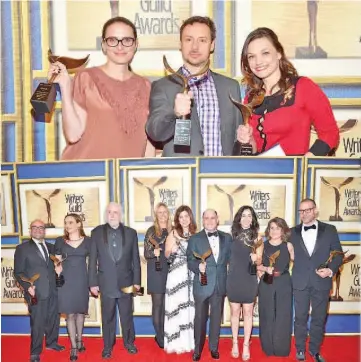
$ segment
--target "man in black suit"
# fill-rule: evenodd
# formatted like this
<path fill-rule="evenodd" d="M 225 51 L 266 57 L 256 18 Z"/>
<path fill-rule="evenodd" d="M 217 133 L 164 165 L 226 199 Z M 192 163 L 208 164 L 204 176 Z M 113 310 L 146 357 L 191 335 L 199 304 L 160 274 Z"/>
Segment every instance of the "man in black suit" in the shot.
<path fill-rule="evenodd" d="M 25 301 L 27 302 L 30 315 L 31 335 L 31 356 L 30 361 L 39 362 L 44 334 L 46 339 L 46 349 L 58 351 L 62 351 L 66 348 L 58 344 L 60 315 L 58 311 L 58 298 L 55 277 L 54 263 L 50 260 L 49 255 L 54 253 L 54 246 L 44 241 L 45 233 L 45 226 L 43 221 L 39 220 L 34 220 L 30 225 L 30 232 L 31 238 L 28 242 L 24 242 L 16 247 L 14 259 L 14 276 L 23 289 Z M 31 278 L 36 274 L 40 274 L 40 276 L 35 282 L 33 287 L 28 282 L 24 282 L 20 277 Z M 31 305 L 31 299 L 32 296 L 37 296 L 37 304 Z"/>
<path fill-rule="evenodd" d="M 137 354 L 137 349 L 134 344 L 135 336 L 133 317 L 133 294 L 121 291 L 122 288 L 133 287 L 138 290 L 140 290 L 141 274 L 137 232 L 133 229 L 125 226 L 121 223 L 121 210 L 120 205 L 113 202 L 107 206 L 106 213 L 107 223 L 94 228 L 91 234 L 91 247 L 89 261 L 89 283 L 92 294 L 97 296 L 100 290 L 101 296 L 101 303 L 102 325 L 104 348 L 101 356 L 105 359 L 111 358 L 112 350 L 115 343 L 116 333 L 116 306 L 118 306 L 122 331 L 123 341 L 125 347 L 130 354 Z"/>
<path fill-rule="evenodd" d="M 216 210 L 209 209 L 203 212 L 203 223 L 204 229 L 190 238 L 188 243 L 187 252 L 188 267 L 195 275 L 193 285 L 193 291 L 195 303 L 194 337 L 195 341 L 195 349 L 193 355 L 193 361 L 198 361 L 200 360 L 206 337 L 206 326 L 208 318 L 209 306 L 211 307 L 210 315 L 209 338 L 209 348 L 213 359 L 220 359 L 218 349 L 221 322 L 226 291 L 227 266 L 230 256 L 230 248 L 232 240 L 231 235 L 217 230 L 218 222 L 218 216 Z M 207 259 L 205 263 L 201 263 L 194 255 L 194 251 L 201 256 L 205 253 L 211 248 L 212 253 Z M 207 285 L 201 285 L 200 273 L 206 272 L 207 278 Z"/>
<path fill-rule="evenodd" d="M 315 202 L 311 199 L 304 199 L 300 204 L 299 212 L 302 223 L 291 229 L 291 242 L 294 248 L 294 263 L 292 273 L 293 288 L 295 307 L 295 318 L 294 331 L 297 351 L 296 356 L 297 360 L 302 361 L 306 360 L 305 353 L 305 349 L 307 334 L 307 324 L 310 306 L 312 307 L 310 329 L 309 351 L 315 362 L 323 362 L 325 361 L 319 352 L 323 337 L 329 301 L 329 296 L 332 285 L 332 275 L 338 271 L 343 259 L 341 255 L 336 256 L 326 267 L 318 270 L 319 266 L 327 261 L 331 251 L 342 251 L 337 231 L 335 227 L 317 220 L 317 211 Z"/>

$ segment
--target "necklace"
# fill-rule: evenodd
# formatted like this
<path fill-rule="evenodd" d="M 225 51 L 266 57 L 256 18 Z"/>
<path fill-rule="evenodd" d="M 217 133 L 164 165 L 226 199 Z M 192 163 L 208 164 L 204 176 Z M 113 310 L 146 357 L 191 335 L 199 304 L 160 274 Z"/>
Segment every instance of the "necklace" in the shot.
<path fill-rule="evenodd" d="M 84 237 L 80 237 L 79 239 L 68 239 L 68 242 L 76 242 L 80 241 L 84 239 Z"/>

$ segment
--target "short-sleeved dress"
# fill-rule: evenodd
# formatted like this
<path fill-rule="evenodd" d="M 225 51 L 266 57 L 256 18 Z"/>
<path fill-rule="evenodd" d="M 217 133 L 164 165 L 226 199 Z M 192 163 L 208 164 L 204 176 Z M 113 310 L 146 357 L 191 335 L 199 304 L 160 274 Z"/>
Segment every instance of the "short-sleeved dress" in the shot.
<path fill-rule="evenodd" d="M 89 293 L 88 280 L 88 275 L 86 259 L 89 254 L 91 240 L 89 237 L 85 237 L 82 243 L 78 247 L 74 248 L 65 241 L 63 237 L 56 238 L 55 249 L 55 255 L 62 255 L 67 257 L 63 264 L 63 273 L 65 282 L 63 286 L 58 288 L 58 297 L 59 313 L 66 314 L 78 313 L 87 314 L 88 312 Z"/>
<path fill-rule="evenodd" d="M 108 76 L 100 67 L 92 67 L 79 72 L 75 77 L 73 87 L 73 98 L 78 105 L 86 111 L 87 115 L 85 131 L 80 140 L 72 144 L 68 143 L 61 157 L 64 160 L 91 159 L 116 158 L 139 158 L 144 157 L 147 138 L 145 131 L 145 126 L 149 111 L 150 82 L 145 78 L 135 74 L 128 80 L 120 81 Z"/>
<path fill-rule="evenodd" d="M 250 229 L 246 230 L 242 230 L 236 239 L 234 237 L 231 248 L 231 254 L 229 266 L 229 271 L 227 279 L 227 296 L 229 301 L 233 303 L 250 303 L 254 302 L 257 295 L 258 285 L 257 276 L 249 274 L 250 253 L 252 252 L 251 248 L 246 245 L 246 242 L 250 243 L 252 242 L 251 237 L 253 234 Z"/>

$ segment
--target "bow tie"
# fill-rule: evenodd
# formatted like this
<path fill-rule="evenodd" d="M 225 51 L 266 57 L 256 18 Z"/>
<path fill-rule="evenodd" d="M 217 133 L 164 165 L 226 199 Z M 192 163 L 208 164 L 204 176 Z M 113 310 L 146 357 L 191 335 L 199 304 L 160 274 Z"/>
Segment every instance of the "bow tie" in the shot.
<path fill-rule="evenodd" d="M 308 226 L 304 226 L 304 230 L 305 232 L 311 229 L 316 229 L 316 225 L 312 224 L 314 225 Z"/>
<path fill-rule="evenodd" d="M 219 233 L 218 235 L 218 231 L 214 231 L 216 232 L 209 232 L 207 233 L 208 237 L 210 237 L 215 236 L 213 237 L 218 237 Z"/>

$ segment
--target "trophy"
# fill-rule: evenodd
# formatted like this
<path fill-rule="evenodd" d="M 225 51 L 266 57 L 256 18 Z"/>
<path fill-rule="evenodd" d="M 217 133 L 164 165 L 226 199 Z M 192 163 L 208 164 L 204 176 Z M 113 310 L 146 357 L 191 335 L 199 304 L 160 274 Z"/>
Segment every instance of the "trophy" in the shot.
<path fill-rule="evenodd" d="M 30 278 L 26 278 L 25 276 L 21 275 L 20 278 L 21 280 L 30 284 L 30 286 L 34 286 L 35 281 L 39 279 L 40 275 L 38 272 L 37 274 L 35 274 Z M 35 293 L 34 296 L 31 296 L 30 303 L 32 305 L 36 305 L 38 301 Z"/>
<path fill-rule="evenodd" d="M 46 205 L 47 215 L 47 221 L 49 221 L 45 224 L 45 228 L 55 228 L 55 225 L 52 223 L 51 218 L 51 208 L 50 199 L 58 194 L 61 190 L 62 189 L 57 189 L 53 191 L 47 198 L 42 196 L 37 192 L 34 190 L 32 190 L 32 191 L 35 196 L 43 199 Z"/>
<path fill-rule="evenodd" d="M 39 114 L 49 113 L 52 111 L 56 97 L 56 89 L 54 83 L 53 83 L 58 75 L 57 73 L 53 73 L 51 77 L 47 83 L 40 83 L 31 97 L 30 101 L 36 113 Z M 48 59 L 50 63 L 54 63 L 58 61 L 65 65 L 65 66 L 69 72 L 73 72 L 77 70 L 86 64 L 89 58 L 89 55 L 84 58 L 80 59 L 76 59 L 62 56 L 54 56 L 49 48 L 48 53 Z"/>
<path fill-rule="evenodd" d="M 317 40 L 317 21 L 318 1 L 307 0 L 307 6 L 309 25 L 309 45 L 304 47 L 297 47 L 295 56 L 296 58 L 305 59 L 327 58 L 327 53 L 318 45 Z"/>
<path fill-rule="evenodd" d="M 333 188 L 335 195 L 335 215 L 329 217 L 329 221 L 343 221 L 342 217 L 340 215 L 339 211 L 339 207 L 341 195 L 340 189 L 344 186 L 352 182 L 354 178 L 353 177 L 349 177 L 339 184 L 337 185 L 333 185 L 323 177 L 321 177 L 321 180 L 323 184 L 329 187 Z"/>
<path fill-rule="evenodd" d="M 160 248 L 160 244 L 151 236 L 150 235 L 149 240 L 154 247 L 154 249 L 159 250 Z M 162 269 L 160 261 L 158 256 L 157 258 L 156 256 L 155 269 L 157 271 L 161 271 Z"/>
<path fill-rule="evenodd" d="M 127 287 L 121 288 L 121 291 L 126 294 L 133 294 L 134 298 L 136 296 L 143 296 L 144 294 L 144 287 L 140 287 L 140 289 L 138 290 L 132 285 Z"/>
<path fill-rule="evenodd" d="M 335 256 L 340 255 L 344 256 L 347 252 L 343 252 L 338 250 L 333 250 L 332 252 L 331 250 L 329 257 L 326 262 L 323 263 L 318 266 L 317 270 L 319 270 L 323 269 L 328 268 L 328 264 L 332 261 Z"/>
<path fill-rule="evenodd" d="M 247 242 L 246 241 L 244 242 L 246 246 L 250 247 L 252 251 L 252 254 L 255 254 L 257 249 L 263 242 L 262 238 L 258 238 L 257 241 L 253 242 L 250 244 Z M 250 259 L 248 270 L 250 275 L 256 275 L 257 273 L 257 265 L 251 260 Z"/>
<path fill-rule="evenodd" d="M 263 281 L 267 283 L 268 284 L 272 284 L 274 276 L 279 276 L 280 274 L 280 272 L 274 270 L 272 274 L 268 274 L 267 272 L 264 274 Z M 278 250 L 270 256 L 268 257 L 269 261 L 269 267 L 273 268 L 272 267 L 276 264 L 275 263 L 280 254 L 280 250 Z"/>
<path fill-rule="evenodd" d="M 232 196 L 241 191 L 247 186 L 245 185 L 241 185 L 239 186 L 229 194 L 217 185 L 214 185 L 214 186 L 217 191 L 226 195 L 228 199 L 229 207 L 229 220 L 225 220 L 225 224 L 227 225 L 231 225 L 233 222 L 233 216 L 234 204 L 234 200 Z"/>
<path fill-rule="evenodd" d="M 181 119 L 177 119 L 176 121 L 174 139 L 174 146 L 184 146 L 189 147 L 191 138 L 191 123 L 190 119 L 187 119 L 186 116 L 182 116 Z M 163 56 L 163 63 L 166 70 L 170 73 L 177 77 L 179 77 L 183 84 L 182 93 L 187 94 L 189 89 L 189 85 L 188 83 L 190 79 L 201 75 L 205 73 L 209 69 L 209 65 L 210 61 L 208 60 L 205 66 L 197 73 L 186 76 L 173 70 L 169 65 L 165 56 Z"/>
<path fill-rule="evenodd" d="M 54 255 L 50 255 L 50 259 L 54 262 L 54 266 L 56 267 L 60 265 L 67 259 L 67 255 L 65 253 L 65 257 L 61 259 L 59 259 L 55 256 Z M 65 282 L 64 275 L 62 274 L 58 275 L 56 272 L 56 287 L 61 287 L 63 286 Z"/>
<path fill-rule="evenodd" d="M 154 213 L 155 197 L 154 188 L 162 184 L 167 181 L 168 177 L 167 176 L 163 176 L 152 185 L 150 186 L 152 187 L 147 186 L 136 178 L 133 178 L 134 181 L 138 186 L 146 188 L 149 194 L 150 203 L 151 215 L 152 216 L 147 216 L 145 217 L 145 221 L 149 222 L 153 222 L 154 220 Z"/>
<path fill-rule="evenodd" d="M 212 250 L 210 249 L 208 249 L 204 254 L 200 255 L 194 251 L 193 254 L 196 258 L 201 260 L 201 264 L 202 262 L 204 264 L 207 258 L 212 254 Z M 200 282 L 202 286 L 206 286 L 207 284 L 207 276 L 206 272 L 202 273 L 201 271 L 200 276 L 201 274 L 200 281 Z"/>
<path fill-rule="evenodd" d="M 336 288 L 335 293 L 332 297 L 331 295 L 331 301 L 343 301 L 343 298 L 340 296 L 339 291 L 340 287 L 341 271 L 341 267 L 340 267 L 337 272 L 335 277 L 336 283 Z M 343 258 L 343 260 L 341 266 L 348 263 L 353 260 L 356 256 L 356 254 L 351 254 L 348 256 Z"/>
<path fill-rule="evenodd" d="M 264 97 L 264 92 L 254 96 L 251 102 L 245 105 L 241 102 L 234 99 L 230 93 L 229 97 L 231 101 L 238 109 L 242 115 L 244 125 L 248 125 L 253 111 L 253 108 L 263 103 Z M 249 156 L 253 155 L 253 148 L 251 144 L 247 144 L 241 143 L 237 140 L 236 140 L 233 147 L 232 156 Z"/>

